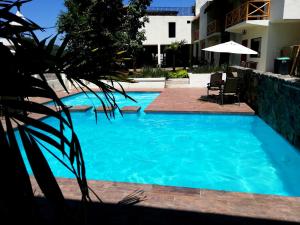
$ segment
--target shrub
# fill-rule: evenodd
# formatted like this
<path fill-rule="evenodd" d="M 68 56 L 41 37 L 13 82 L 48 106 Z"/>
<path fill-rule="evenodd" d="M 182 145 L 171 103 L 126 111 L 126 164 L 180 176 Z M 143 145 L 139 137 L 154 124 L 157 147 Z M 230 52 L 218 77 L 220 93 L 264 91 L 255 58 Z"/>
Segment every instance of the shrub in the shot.
<path fill-rule="evenodd" d="M 194 68 L 193 68 L 189 71 L 192 73 L 211 73 L 221 71 L 225 72 L 226 70 L 226 65 L 222 65 L 220 66 L 202 66 Z"/>
<path fill-rule="evenodd" d="M 180 70 L 173 72 L 173 71 L 168 73 L 168 78 L 188 78 L 188 72 L 185 70 Z"/>
<path fill-rule="evenodd" d="M 156 68 L 146 67 L 141 70 L 143 71 L 137 72 L 129 72 L 129 74 L 128 74 L 130 78 L 153 78 L 164 77 L 168 77 L 168 72 L 160 68 Z"/>

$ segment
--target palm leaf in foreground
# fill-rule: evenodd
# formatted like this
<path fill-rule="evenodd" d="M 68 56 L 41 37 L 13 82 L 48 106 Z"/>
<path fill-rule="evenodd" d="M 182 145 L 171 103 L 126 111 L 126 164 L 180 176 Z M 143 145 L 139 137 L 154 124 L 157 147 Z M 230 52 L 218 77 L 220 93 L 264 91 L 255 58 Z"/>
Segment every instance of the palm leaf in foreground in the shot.
<path fill-rule="evenodd" d="M 1 212 L 5 212 L 3 218 L 18 219 L 15 214 L 27 215 L 23 222 L 32 222 L 33 211 L 34 207 L 33 202 L 34 193 L 31 186 L 29 173 L 21 153 L 23 148 L 34 176 L 45 197 L 55 206 L 57 216 L 63 220 L 67 209 L 65 203 L 63 194 L 49 165 L 44 155 L 44 150 L 55 158 L 73 174 L 77 181 L 82 195 L 82 202 L 91 201 L 86 177 L 85 164 L 79 140 L 75 132 L 70 113 L 68 109 L 49 85 L 47 81 L 47 73 L 54 73 L 66 91 L 68 91 L 63 82 L 62 75 L 64 73 L 73 86 L 85 92 L 89 91 L 95 94 L 104 107 L 110 106 L 117 107 L 114 93 L 120 93 L 126 97 L 132 99 L 123 89 L 119 90 L 113 84 L 120 81 L 129 81 L 126 77 L 122 77 L 115 73 L 109 73 L 100 71 L 89 71 L 88 66 L 77 60 L 73 60 L 65 49 L 68 37 L 54 54 L 54 44 L 56 40 L 56 36 L 49 40 L 40 41 L 34 34 L 33 30 L 43 30 L 39 26 L 29 20 L 21 18 L 10 12 L 11 8 L 18 7 L 29 1 L 8 1 L 0 0 L 0 37 L 9 40 L 15 52 L 13 54 L 7 46 L 0 44 L 0 65 L 2 77 L 0 84 L 0 112 L 4 117 L 0 124 L 0 140 L 2 155 L 0 164 L 2 171 L 7 171 L 4 176 L 5 184 L 1 185 L 1 199 L 4 204 L 0 206 Z M 50 126 L 43 121 L 34 119 L 33 115 L 42 115 L 54 117 L 59 125 L 58 127 Z M 60 111 L 47 107 L 31 100 L 35 97 L 42 97 L 52 101 Z M 138 194 L 133 194 L 123 200 L 121 204 L 133 204 L 139 201 Z M 82 79 L 94 84 L 103 92 L 104 99 L 82 81 Z M 20 141 L 17 141 L 17 134 L 13 129 L 13 124 L 16 124 L 20 135 Z M 11 26 L 12 22 L 20 23 L 20 26 Z M 102 80 L 110 80 L 112 85 L 100 81 Z M 114 113 L 106 113 L 108 118 L 113 117 Z"/>

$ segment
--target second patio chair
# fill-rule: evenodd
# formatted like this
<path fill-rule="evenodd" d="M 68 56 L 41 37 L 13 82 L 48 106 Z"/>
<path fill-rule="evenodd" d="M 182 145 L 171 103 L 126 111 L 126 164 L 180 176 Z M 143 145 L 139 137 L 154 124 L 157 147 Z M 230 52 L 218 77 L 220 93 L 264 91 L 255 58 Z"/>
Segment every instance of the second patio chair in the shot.
<path fill-rule="evenodd" d="M 217 91 L 215 90 L 220 90 L 221 86 L 223 82 L 222 78 L 222 74 L 221 72 L 217 72 L 217 73 L 212 74 L 210 78 L 210 82 L 207 85 L 207 96 L 209 96 L 209 91 L 212 90 Z"/>
<path fill-rule="evenodd" d="M 224 103 L 224 96 L 232 96 L 237 98 L 239 105 L 240 105 L 239 88 L 239 80 L 236 78 L 227 78 L 225 83 L 222 87 L 220 91 L 221 104 L 223 105 Z"/>

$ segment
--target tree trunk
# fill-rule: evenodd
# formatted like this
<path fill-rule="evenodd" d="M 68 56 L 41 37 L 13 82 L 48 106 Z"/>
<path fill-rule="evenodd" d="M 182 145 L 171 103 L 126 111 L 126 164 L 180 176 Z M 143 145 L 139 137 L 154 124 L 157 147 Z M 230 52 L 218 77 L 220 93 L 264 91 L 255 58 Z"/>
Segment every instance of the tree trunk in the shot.
<path fill-rule="evenodd" d="M 133 63 L 132 61 L 133 65 L 132 64 L 133 68 L 134 72 L 136 72 L 136 59 L 137 58 L 133 57 Z"/>
<path fill-rule="evenodd" d="M 174 52 L 173 54 L 173 70 L 175 73 L 176 69 L 176 57 Z"/>

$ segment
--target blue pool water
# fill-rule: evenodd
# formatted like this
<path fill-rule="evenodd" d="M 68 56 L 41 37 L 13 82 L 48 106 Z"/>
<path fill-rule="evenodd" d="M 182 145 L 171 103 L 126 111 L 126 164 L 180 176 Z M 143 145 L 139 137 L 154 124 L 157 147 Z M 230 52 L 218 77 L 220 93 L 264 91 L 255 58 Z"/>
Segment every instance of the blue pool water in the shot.
<path fill-rule="evenodd" d="M 103 113 L 99 113 L 98 124 L 95 123 L 95 116 L 92 110 L 85 113 L 72 113 L 73 122 L 81 143 L 85 159 L 88 179 L 164 185 L 207 189 L 290 196 L 300 196 L 300 153 L 259 118 L 255 116 L 249 116 L 185 114 L 146 114 L 142 112 L 135 114 L 125 114 L 123 118 L 118 112 L 115 119 L 108 121 Z M 145 108 L 159 93 L 132 93 L 131 96 L 137 99 L 139 105 Z M 45 152 L 50 161 L 51 167 L 57 177 L 73 177 L 58 162 Z M 83 95 L 77 95 L 63 100 L 68 105 L 91 105 Z M 117 96 L 120 105 L 135 105 L 128 100 L 124 100 L 122 96 Z M 53 126 L 57 126 L 57 121 L 51 117 L 44 120 Z"/>

